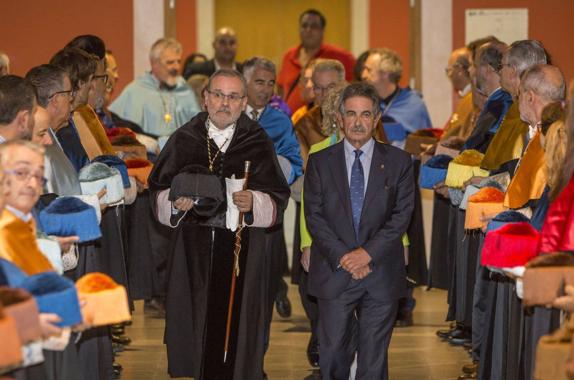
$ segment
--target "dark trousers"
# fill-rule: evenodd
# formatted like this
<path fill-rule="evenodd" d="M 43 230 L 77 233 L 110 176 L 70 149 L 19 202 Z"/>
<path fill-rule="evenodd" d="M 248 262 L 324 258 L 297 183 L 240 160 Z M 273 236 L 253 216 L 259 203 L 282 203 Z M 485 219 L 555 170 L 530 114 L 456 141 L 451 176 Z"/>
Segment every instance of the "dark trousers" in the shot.
<path fill-rule="evenodd" d="M 388 379 L 388 350 L 398 306 L 398 301 L 382 302 L 371 297 L 367 290 L 362 287 L 360 281 L 352 281 L 348 288 L 336 299 L 318 299 L 319 313 L 319 321 L 318 332 L 321 374 L 323 380 L 348 380 L 350 369 L 356 352 L 358 352 L 358 363 L 356 379 Z M 358 323 L 358 332 L 354 332 L 357 321 Z"/>
<path fill-rule="evenodd" d="M 317 298 L 308 294 L 308 273 L 301 269 L 299 282 L 299 292 L 301 299 L 302 304 L 306 315 L 310 322 L 312 338 L 316 339 L 317 335 L 318 316 L 319 312 L 317 301 Z"/>

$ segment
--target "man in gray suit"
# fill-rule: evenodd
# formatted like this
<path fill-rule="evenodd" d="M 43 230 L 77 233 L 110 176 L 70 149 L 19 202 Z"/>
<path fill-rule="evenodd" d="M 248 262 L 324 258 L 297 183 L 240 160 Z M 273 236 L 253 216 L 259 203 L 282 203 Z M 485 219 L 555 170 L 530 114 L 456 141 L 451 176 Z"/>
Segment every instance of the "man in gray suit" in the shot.
<path fill-rule="evenodd" d="M 357 379 L 388 379 L 387 353 L 398 305 L 398 299 L 405 295 L 406 277 L 402 238 L 409 224 L 414 204 L 414 189 L 413 168 L 410 156 L 398 148 L 375 141 L 372 136 L 380 117 L 379 98 L 374 87 L 364 83 L 348 85 L 341 96 L 338 120 L 345 134 L 343 141 L 310 156 L 307 166 L 304 187 L 306 222 L 313 238 L 309 276 L 309 293 L 318 298 L 319 312 L 319 325 L 318 330 L 321 373 L 324 379 L 347 380 L 354 355 L 358 351 Z M 355 327 L 358 321 L 358 333 Z"/>

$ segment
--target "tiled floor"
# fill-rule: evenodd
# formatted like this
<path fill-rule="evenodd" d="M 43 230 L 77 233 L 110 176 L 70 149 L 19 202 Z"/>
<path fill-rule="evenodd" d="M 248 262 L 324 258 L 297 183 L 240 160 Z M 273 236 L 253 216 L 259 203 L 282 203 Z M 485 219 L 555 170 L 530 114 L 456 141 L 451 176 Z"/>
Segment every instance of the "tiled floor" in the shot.
<path fill-rule="evenodd" d="M 448 326 L 444 321 L 446 310 L 446 292 L 437 290 L 427 291 L 420 288 L 415 291 L 417 302 L 415 313 L 415 325 L 409 328 L 395 329 L 391 344 L 390 355 L 390 379 L 395 380 L 442 380 L 455 379 L 459 374 L 461 365 L 469 361 L 468 356 L 461 348 L 452 347 L 438 339 L 435 334 L 435 330 Z M 300 303 L 296 287 L 291 287 L 289 295 L 293 305 L 293 314 L 291 318 L 283 319 L 276 315 L 272 325 L 271 345 L 266 357 L 265 368 L 270 379 L 297 379 L 313 378 L 311 369 L 308 365 L 305 352 L 309 335 L 307 322 Z M 166 354 L 163 342 L 163 320 L 144 315 L 142 303 L 137 302 L 132 326 L 127 330 L 134 343 L 117 359 L 124 366 L 123 380 L 153 380 L 168 379 Z"/>

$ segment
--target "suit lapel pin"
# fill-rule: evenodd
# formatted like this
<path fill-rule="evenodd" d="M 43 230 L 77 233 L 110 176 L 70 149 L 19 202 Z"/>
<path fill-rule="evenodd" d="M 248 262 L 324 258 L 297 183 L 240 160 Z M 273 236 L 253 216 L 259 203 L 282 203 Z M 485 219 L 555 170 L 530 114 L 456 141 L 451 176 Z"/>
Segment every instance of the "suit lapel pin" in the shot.
<path fill-rule="evenodd" d="M 383 170 L 385 166 L 384 164 L 381 164 L 380 169 Z"/>

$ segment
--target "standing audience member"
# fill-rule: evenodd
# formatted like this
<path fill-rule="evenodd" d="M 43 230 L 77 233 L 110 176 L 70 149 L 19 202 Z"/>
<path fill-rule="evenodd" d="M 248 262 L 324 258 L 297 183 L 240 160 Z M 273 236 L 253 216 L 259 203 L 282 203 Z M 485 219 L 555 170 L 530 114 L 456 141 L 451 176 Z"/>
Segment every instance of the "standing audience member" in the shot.
<path fill-rule="evenodd" d="M 150 54 L 151 71 L 137 78 L 127 86 L 109 107 L 110 111 L 127 120 L 139 125 L 145 133 L 155 137 L 169 136 L 178 128 L 187 122 L 200 111 L 198 102 L 193 92 L 180 74 L 182 48 L 179 42 L 170 38 L 163 38 L 156 41 L 151 47 Z"/>
<path fill-rule="evenodd" d="M 339 61 L 344 66 L 345 79 L 349 82 L 352 78 L 352 71 L 355 64 L 355 59 L 351 53 L 337 46 L 327 44 L 323 43 L 325 29 L 327 23 L 326 19 L 322 13 L 315 9 L 308 9 L 301 14 L 299 18 L 299 28 L 300 44 L 288 50 L 283 57 L 281 70 L 279 74 L 277 83 L 279 88 L 279 93 L 287 103 L 291 111 L 295 111 L 299 108 L 305 105 L 300 93 L 300 89 L 297 85 L 301 76 L 304 75 L 303 68 L 312 60 L 318 58 L 333 59 Z"/>
<path fill-rule="evenodd" d="M 221 27 L 216 33 L 212 46 L 214 50 L 214 56 L 211 60 L 204 59 L 200 59 L 203 55 L 194 54 L 187 59 L 184 65 L 183 72 L 183 76 L 187 81 L 192 75 L 200 74 L 209 77 L 215 72 L 220 69 L 228 69 L 242 72 L 242 65 L 238 62 L 236 62 L 236 58 L 238 42 L 236 33 L 231 27 Z"/>

